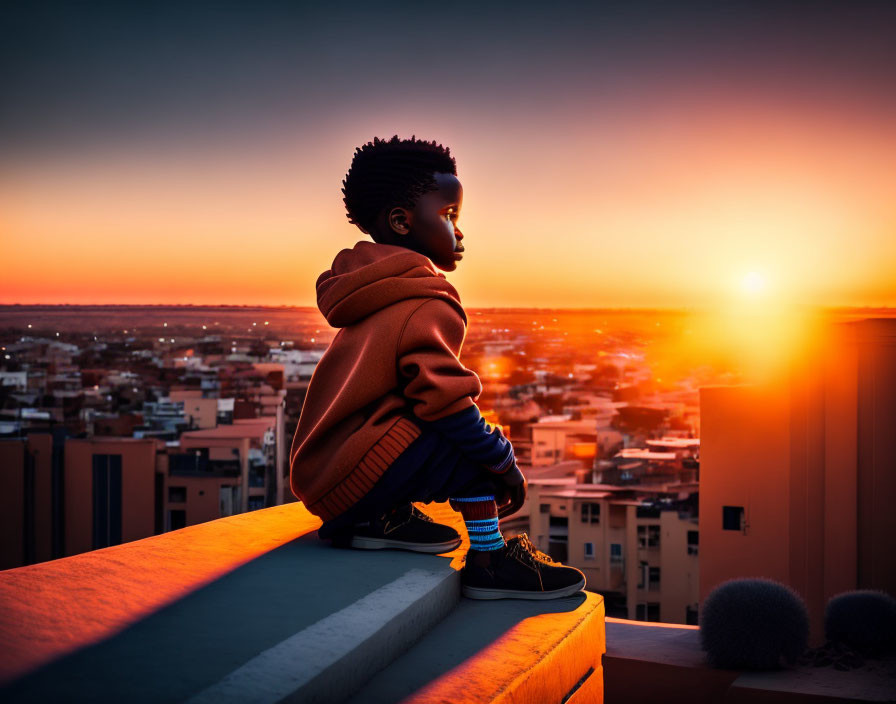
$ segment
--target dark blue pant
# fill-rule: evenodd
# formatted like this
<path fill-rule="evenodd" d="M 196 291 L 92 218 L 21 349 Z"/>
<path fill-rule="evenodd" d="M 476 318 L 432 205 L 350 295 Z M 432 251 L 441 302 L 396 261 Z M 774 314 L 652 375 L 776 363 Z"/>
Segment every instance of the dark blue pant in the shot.
<path fill-rule="evenodd" d="M 320 538 L 327 539 L 351 527 L 354 522 L 366 520 L 379 516 L 389 509 L 414 501 L 426 503 L 446 501 L 450 496 L 459 498 L 495 494 L 498 485 L 494 474 L 462 453 L 461 449 L 436 430 L 418 421 L 423 431 L 392 464 L 368 493 L 346 512 L 322 525 L 318 532 Z"/>

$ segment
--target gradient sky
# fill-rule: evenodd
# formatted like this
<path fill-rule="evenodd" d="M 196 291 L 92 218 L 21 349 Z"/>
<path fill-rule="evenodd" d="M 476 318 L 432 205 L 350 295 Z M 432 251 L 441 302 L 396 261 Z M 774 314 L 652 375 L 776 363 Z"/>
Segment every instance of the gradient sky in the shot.
<path fill-rule="evenodd" d="M 458 270 L 447 274 L 466 305 L 560 307 L 699 306 L 742 299 L 834 305 L 896 305 L 896 3 L 614 3 L 517 3 L 379 3 L 303 8 L 300 3 L 4 3 L 0 28 L 0 240 L 3 256 L 0 303 L 129 303 L 315 305 L 314 282 L 339 250 L 367 237 L 347 222 L 339 188 L 355 148 L 377 136 L 432 138 L 451 148 L 465 192 L 461 218 L 467 253 Z"/>

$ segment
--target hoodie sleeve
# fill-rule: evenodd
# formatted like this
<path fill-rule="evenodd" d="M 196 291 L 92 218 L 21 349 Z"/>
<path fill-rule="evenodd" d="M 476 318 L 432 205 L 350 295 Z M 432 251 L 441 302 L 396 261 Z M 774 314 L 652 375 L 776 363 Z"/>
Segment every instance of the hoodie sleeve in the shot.
<path fill-rule="evenodd" d="M 500 473 L 509 469 L 514 458 L 511 444 L 498 430 L 485 423 L 475 402 L 482 391 L 481 382 L 475 372 L 463 366 L 458 358 L 465 336 L 466 330 L 463 320 L 450 304 L 440 299 L 431 299 L 417 308 L 409 317 L 399 341 L 397 358 L 399 375 L 405 397 L 411 402 L 414 414 L 421 420 L 451 439 L 469 456 L 493 471 Z"/>

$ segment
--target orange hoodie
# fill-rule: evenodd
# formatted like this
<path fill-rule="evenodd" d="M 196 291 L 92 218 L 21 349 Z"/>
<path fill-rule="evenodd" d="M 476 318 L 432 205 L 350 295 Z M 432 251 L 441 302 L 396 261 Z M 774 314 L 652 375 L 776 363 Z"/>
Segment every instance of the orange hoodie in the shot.
<path fill-rule="evenodd" d="M 457 291 L 426 256 L 403 247 L 359 240 L 352 249 L 343 249 L 337 254 L 330 269 L 322 273 L 316 283 L 318 306 L 330 325 L 340 329 L 314 370 L 290 450 L 290 482 L 293 493 L 315 514 L 327 521 L 339 515 L 365 495 L 389 466 L 421 433 L 421 421 L 434 421 L 474 406 L 483 388 L 475 372 L 465 367 L 458 359 L 465 338 L 467 319 Z"/>

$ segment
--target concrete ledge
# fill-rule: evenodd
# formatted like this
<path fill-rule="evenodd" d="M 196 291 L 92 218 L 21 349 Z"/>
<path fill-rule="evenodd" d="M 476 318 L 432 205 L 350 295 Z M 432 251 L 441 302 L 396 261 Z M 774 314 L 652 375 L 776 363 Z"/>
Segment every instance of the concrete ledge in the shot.
<path fill-rule="evenodd" d="M 603 597 L 587 592 L 571 597 L 549 601 L 506 600 L 492 601 L 461 600 L 456 610 L 433 629 L 407 653 L 377 675 L 349 701 L 353 704 L 428 704 L 466 702 L 524 703 L 543 704 L 549 702 L 598 703 L 603 701 L 603 678 L 601 656 L 605 649 Z"/>
<path fill-rule="evenodd" d="M 396 551 L 338 550 L 316 538 L 319 520 L 296 503 L 222 519 L 134 542 L 58 560 L 0 572 L 0 664 L 4 678 L 0 699 L 5 702 L 77 700 L 127 702 L 339 702 L 355 695 L 358 702 L 392 701 L 403 697 L 414 702 L 600 702 L 604 696 L 601 657 L 604 650 L 603 598 L 593 593 L 547 602 L 512 600 L 480 602 L 460 599 L 458 568 L 469 544 L 461 517 L 443 503 L 423 507 L 437 521 L 454 525 L 465 539 L 459 549 L 442 556 Z"/>
<path fill-rule="evenodd" d="M 223 519 L 126 544 L 50 562 L 0 572 L 0 637 L 6 685 L 0 694 L 4 702 L 78 699 L 96 701 L 184 701 L 235 700 L 272 701 L 295 697 L 304 701 L 340 701 L 402 652 L 453 609 L 459 599 L 458 572 L 450 566 L 461 550 L 443 557 L 399 551 L 336 550 L 315 537 L 319 521 L 296 503 Z M 456 522 L 460 517 L 446 506 L 426 507 L 437 520 Z"/>
<path fill-rule="evenodd" d="M 838 671 L 832 668 L 797 667 L 775 671 L 749 672 L 716 669 L 709 666 L 700 645 L 698 628 L 694 626 L 633 621 L 607 618 L 607 652 L 604 660 L 607 701 L 623 701 L 629 704 L 647 704 L 667 700 L 670 692 L 687 692 L 687 700 L 693 702 L 721 702 L 725 704 L 765 703 L 772 704 L 833 704 L 837 702 L 875 702 L 896 700 L 896 657 L 890 657 L 858 670 Z"/>
<path fill-rule="evenodd" d="M 0 658 L 0 684 L 5 683 L 57 658 L 103 640 L 261 556 L 318 528 L 321 520 L 307 512 L 301 504 L 293 504 L 242 514 L 99 550 L 0 572 L 0 644 L 4 657 Z"/>

